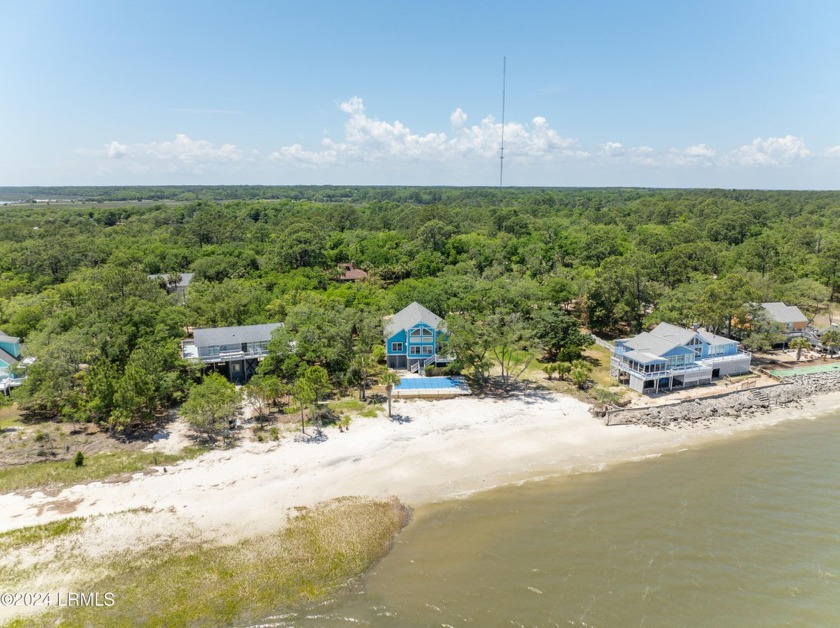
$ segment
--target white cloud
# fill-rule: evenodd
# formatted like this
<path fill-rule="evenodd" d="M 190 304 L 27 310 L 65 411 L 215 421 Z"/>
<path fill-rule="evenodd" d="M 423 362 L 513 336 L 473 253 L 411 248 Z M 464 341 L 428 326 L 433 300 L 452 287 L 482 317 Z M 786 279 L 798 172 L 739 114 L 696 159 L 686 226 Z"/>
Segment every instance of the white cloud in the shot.
<path fill-rule="evenodd" d="M 798 160 L 810 157 L 812 153 L 806 147 L 803 139 L 792 135 L 787 135 L 783 137 L 770 137 L 766 139 L 757 138 L 751 144 L 745 145 L 733 151 L 728 160 L 740 165 L 751 166 L 757 165 L 762 166 L 772 166 L 791 163 Z"/>
<path fill-rule="evenodd" d="M 236 164 L 246 159 L 246 153 L 230 143 L 216 146 L 206 140 L 193 140 L 185 134 L 178 133 L 174 141 L 154 142 L 146 144 L 123 144 L 116 141 L 110 142 L 106 148 L 106 154 L 109 159 L 120 159 L 136 170 L 150 170 L 162 166 L 165 171 L 173 172 L 177 171 L 202 172 L 209 166 L 223 164 Z"/>
<path fill-rule="evenodd" d="M 298 144 L 286 146 L 270 155 L 273 160 L 288 160 L 307 165 L 332 165 L 362 161 L 422 161 L 432 163 L 461 160 L 473 157 L 490 158 L 499 156 L 502 128 L 490 115 L 477 124 L 466 126 L 467 114 L 459 107 L 448 117 L 452 130 L 451 135 L 441 132 L 418 134 L 398 120 L 390 122 L 368 117 L 362 98 L 354 97 L 338 106 L 350 117 L 345 123 L 343 141 L 323 140 L 320 151 L 308 151 Z M 578 148 L 576 140 L 562 137 L 549 126 L 546 118 L 537 116 L 527 125 L 515 122 L 505 124 L 505 140 L 506 156 L 513 159 L 528 160 L 533 158 L 550 159 L 558 157 L 581 157 L 587 154 Z"/>
<path fill-rule="evenodd" d="M 468 114 L 458 106 L 441 125 L 447 130 L 419 133 L 398 119 L 387 121 L 370 115 L 361 97 L 353 97 L 336 105 L 345 117 L 341 138 L 323 137 L 319 144 L 307 146 L 303 141 L 282 146 L 266 153 L 240 148 L 231 143 L 216 144 L 180 133 L 173 140 L 131 144 L 113 140 L 96 151 L 79 150 L 77 154 L 98 160 L 97 168 L 101 174 L 168 175 L 178 181 L 186 174 L 205 175 L 205 180 L 216 179 L 241 180 L 242 176 L 274 182 L 279 176 L 291 183 L 306 180 L 311 182 L 402 183 L 410 182 L 468 184 L 487 182 L 489 173 L 498 168 L 503 125 L 491 115 L 470 124 Z M 527 122 L 506 122 L 504 130 L 506 164 L 516 166 L 505 174 L 529 184 L 670 184 L 680 181 L 703 185 L 721 183 L 726 187 L 743 180 L 747 186 L 770 185 L 784 180 L 782 167 L 802 172 L 792 166 L 805 160 L 814 167 L 833 168 L 831 162 L 840 155 L 840 144 L 813 154 L 801 137 L 789 135 L 760 138 L 732 150 L 717 150 L 701 142 L 683 147 L 655 148 L 649 145 L 629 145 L 616 139 L 585 149 L 576 139 L 562 136 L 544 116 L 536 115 Z"/>
<path fill-rule="evenodd" d="M 125 156 L 127 152 L 128 148 L 125 144 L 121 144 L 116 141 L 112 141 L 107 147 L 107 156 L 110 158 L 121 158 Z"/>

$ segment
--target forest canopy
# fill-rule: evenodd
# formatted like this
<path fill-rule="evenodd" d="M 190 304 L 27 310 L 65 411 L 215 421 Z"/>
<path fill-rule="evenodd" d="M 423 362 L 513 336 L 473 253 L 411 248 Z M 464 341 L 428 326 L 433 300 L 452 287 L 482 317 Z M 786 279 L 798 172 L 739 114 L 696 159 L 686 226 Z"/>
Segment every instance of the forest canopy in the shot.
<path fill-rule="evenodd" d="M 525 338 L 545 356 L 563 354 L 562 339 L 574 337 L 578 326 L 606 335 L 627 335 L 664 320 L 681 325 L 699 323 L 725 334 L 750 302 L 785 301 L 813 316 L 840 293 L 840 192 L 719 190 L 210 186 L 206 187 L 0 188 L 0 200 L 22 201 L 0 207 L 0 331 L 24 339 L 28 354 L 38 357 L 24 388 L 30 408 L 51 416 L 126 424 L 152 415 L 157 408 L 181 400 L 196 375 L 179 357 L 179 343 L 187 328 L 290 321 L 284 333 L 299 342 L 308 334 L 319 339 L 291 357 L 279 350 L 265 366 L 266 375 L 289 379 L 315 365 L 324 368 L 334 385 L 356 385 L 364 355 L 378 342 L 382 317 L 417 300 L 440 316 L 452 315 L 462 321 L 516 320 Z M 176 304 L 149 274 L 194 272 L 186 306 Z M 358 283 L 338 283 L 338 265 L 347 261 L 368 272 L 371 279 Z"/>

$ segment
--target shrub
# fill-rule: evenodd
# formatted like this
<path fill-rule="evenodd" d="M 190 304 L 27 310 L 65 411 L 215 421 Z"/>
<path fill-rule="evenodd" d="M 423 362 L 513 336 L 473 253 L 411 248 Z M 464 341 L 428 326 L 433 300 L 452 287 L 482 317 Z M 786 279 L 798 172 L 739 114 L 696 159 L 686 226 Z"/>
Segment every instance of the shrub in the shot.
<path fill-rule="evenodd" d="M 269 431 L 270 436 L 272 440 L 277 441 L 279 440 L 280 436 L 279 430 L 276 426 L 272 426 Z"/>
<path fill-rule="evenodd" d="M 80 451 L 78 451 L 74 459 L 74 464 L 76 468 L 82 467 L 84 464 L 84 454 Z"/>

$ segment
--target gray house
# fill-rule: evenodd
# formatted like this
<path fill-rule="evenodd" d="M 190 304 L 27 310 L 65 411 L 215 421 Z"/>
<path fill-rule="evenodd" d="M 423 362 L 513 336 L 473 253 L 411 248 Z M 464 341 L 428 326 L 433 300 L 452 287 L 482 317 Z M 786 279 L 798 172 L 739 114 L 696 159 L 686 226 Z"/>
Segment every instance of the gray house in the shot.
<path fill-rule="evenodd" d="M 759 304 L 771 320 L 783 326 L 787 334 L 789 340 L 795 337 L 802 336 L 808 324 L 808 319 L 797 306 L 789 306 L 782 302 L 768 302 Z"/>
<path fill-rule="evenodd" d="M 182 356 L 186 359 L 198 360 L 223 374 L 233 383 L 242 384 L 255 374 L 259 361 L 268 355 L 267 347 L 273 331 L 282 325 L 282 323 L 269 323 L 257 325 L 214 328 L 201 328 L 193 330 L 193 338 L 182 340 Z"/>

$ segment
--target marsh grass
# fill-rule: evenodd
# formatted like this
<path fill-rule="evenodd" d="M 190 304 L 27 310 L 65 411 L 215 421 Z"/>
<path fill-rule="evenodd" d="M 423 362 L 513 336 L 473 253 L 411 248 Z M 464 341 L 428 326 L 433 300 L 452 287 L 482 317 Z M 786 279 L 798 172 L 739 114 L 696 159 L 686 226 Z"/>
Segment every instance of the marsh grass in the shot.
<path fill-rule="evenodd" d="M 194 458 L 207 450 L 197 447 L 189 447 L 176 454 L 164 454 L 152 452 L 132 451 L 92 454 L 85 456 L 83 466 L 75 467 L 73 460 L 49 462 L 37 462 L 0 469 L 0 493 L 5 493 L 34 488 L 59 488 L 75 484 L 140 472 L 152 466 L 172 465 L 183 460 Z"/>
<path fill-rule="evenodd" d="M 294 608 L 329 595 L 349 579 L 361 573 L 387 552 L 394 536 L 408 522 L 408 511 L 396 499 L 381 501 L 362 498 L 339 498 L 313 509 L 304 509 L 276 533 L 250 538 L 233 545 L 209 546 L 205 544 L 176 549 L 169 547 L 146 550 L 127 558 L 113 559 L 106 565 L 108 576 L 80 584 L 83 590 L 114 593 L 116 603 L 110 607 L 88 608 L 65 608 L 27 619 L 26 626 L 86 626 L 218 626 L 258 621 L 280 610 Z M 85 565 L 91 573 L 98 572 L 103 565 Z"/>
<path fill-rule="evenodd" d="M 61 536 L 80 532 L 86 519 L 78 517 L 71 517 L 48 523 L 26 527 L 0 533 L 0 551 L 5 552 L 22 547 L 40 543 L 54 539 Z"/>

